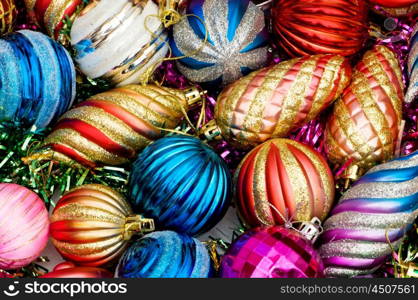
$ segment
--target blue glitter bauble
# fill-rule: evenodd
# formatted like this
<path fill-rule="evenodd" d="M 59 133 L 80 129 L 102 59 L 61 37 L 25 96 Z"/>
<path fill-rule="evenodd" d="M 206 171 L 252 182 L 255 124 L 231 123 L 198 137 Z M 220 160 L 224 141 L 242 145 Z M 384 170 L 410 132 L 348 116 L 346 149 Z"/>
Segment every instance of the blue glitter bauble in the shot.
<path fill-rule="evenodd" d="M 172 136 L 160 139 L 147 147 L 139 156 L 133 166 L 130 179 L 130 198 L 133 205 L 134 211 L 154 220 L 158 229 L 168 229 L 193 235 L 207 231 L 217 223 L 223 216 L 230 201 L 231 179 L 226 163 L 209 147 L 196 138 L 187 136 Z"/>
<path fill-rule="evenodd" d="M 188 56 L 177 61 L 178 68 L 189 80 L 214 86 L 225 85 L 234 81 L 247 74 L 264 66 L 267 60 L 268 31 L 265 25 L 265 17 L 263 11 L 249 0 L 191 0 L 187 8 L 188 17 L 184 18 L 174 26 L 173 33 L 170 43 L 174 56 Z M 202 47 L 207 32 L 207 43 Z"/>
<path fill-rule="evenodd" d="M 204 245 L 196 239 L 170 231 L 153 232 L 145 236 L 130 246 L 121 258 L 116 273 L 118 277 L 127 278 L 206 278 L 210 276 L 211 272 L 211 264 L 209 254 Z"/>
<path fill-rule="evenodd" d="M 61 115 L 70 107 L 75 97 L 75 70 L 70 56 L 63 47 L 42 33 L 26 30 L 22 30 L 3 37 L 0 41 L 0 121 L 9 121 L 21 123 L 30 128 L 33 124 L 38 129 L 44 128 Z"/>

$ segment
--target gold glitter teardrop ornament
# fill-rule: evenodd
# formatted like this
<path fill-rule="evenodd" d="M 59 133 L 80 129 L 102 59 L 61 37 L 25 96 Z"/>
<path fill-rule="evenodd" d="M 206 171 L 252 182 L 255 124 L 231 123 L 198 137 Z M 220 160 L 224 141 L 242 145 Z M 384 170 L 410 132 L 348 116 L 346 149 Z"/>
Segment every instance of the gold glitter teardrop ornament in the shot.
<path fill-rule="evenodd" d="M 44 141 L 45 149 L 39 153 L 24 159 L 26 162 L 37 159 L 58 161 L 70 164 L 77 163 L 86 167 L 93 168 L 104 165 L 120 165 L 126 163 L 137 155 L 137 152 L 165 134 L 164 129 L 173 129 L 177 127 L 191 105 L 200 100 L 201 93 L 196 89 L 181 90 L 162 87 L 155 85 L 128 85 L 96 95 L 81 103 L 63 115 L 58 121 L 52 133 Z"/>
<path fill-rule="evenodd" d="M 154 222 L 150 219 L 145 219 L 138 215 L 134 215 L 129 205 L 122 195 L 106 186 L 94 184 L 89 184 L 74 189 L 65 194 L 57 203 L 50 219 L 51 223 L 50 228 L 52 242 L 60 254 L 67 260 L 72 261 L 81 266 L 99 266 L 115 262 L 126 248 L 133 234 L 149 232 L 154 230 Z"/>
<path fill-rule="evenodd" d="M 334 164 L 342 165 L 351 161 L 350 167 L 346 171 L 346 178 L 355 178 L 377 163 L 386 161 L 392 158 L 395 150 L 402 118 L 402 104 L 404 97 L 404 87 L 400 65 L 394 53 L 388 48 L 384 46 L 376 46 L 375 48 L 367 52 L 355 68 L 351 84 L 344 92 L 343 96 L 335 103 L 334 110 L 327 122 L 326 135 L 325 140 L 328 157 Z"/>
<path fill-rule="evenodd" d="M 302 126 L 313 119 L 322 111 L 330 105 L 337 99 L 349 83 L 351 74 L 351 68 L 347 59 L 339 55 L 315 55 L 290 60 L 256 71 L 228 86 L 219 95 L 215 109 L 215 120 L 208 123 L 202 131 L 206 137 L 210 139 L 219 134 L 230 143 L 240 148 L 250 148 L 262 143 L 269 139 L 287 137 L 290 132 Z"/>

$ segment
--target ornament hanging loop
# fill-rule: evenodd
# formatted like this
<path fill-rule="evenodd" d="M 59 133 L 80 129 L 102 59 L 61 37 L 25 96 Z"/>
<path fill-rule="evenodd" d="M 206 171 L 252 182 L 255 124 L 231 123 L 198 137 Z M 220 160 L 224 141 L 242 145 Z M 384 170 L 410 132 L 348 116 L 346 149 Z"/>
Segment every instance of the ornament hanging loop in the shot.
<path fill-rule="evenodd" d="M 302 222 L 298 230 L 305 238 L 309 240 L 314 244 L 320 235 L 323 231 L 323 230 L 320 219 L 317 218 L 317 217 L 313 217 L 310 222 Z"/>
<path fill-rule="evenodd" d="M 154 231 L 155 231 L 155 224 L 153 219 L 145 218 L 144 218 L 140 215 L 132 215 L 134 216 L 130 216 L 126 217 L 126 221 L 124 229 L 124 234 L 123 236 L 124 240 L 130 240 L 134 234 L 141 233 L 148 233 Z"/>

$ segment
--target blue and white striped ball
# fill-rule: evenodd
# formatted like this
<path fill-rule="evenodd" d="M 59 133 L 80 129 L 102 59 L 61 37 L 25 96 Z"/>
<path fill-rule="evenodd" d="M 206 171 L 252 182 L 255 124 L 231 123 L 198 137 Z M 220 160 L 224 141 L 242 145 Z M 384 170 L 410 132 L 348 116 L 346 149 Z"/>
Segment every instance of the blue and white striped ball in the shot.
<path fill-rule="evenodd" d="M 63 47 L 42 33 L 26 30 L 22 30 L 5 36 L 0 40 L 0 122 L 7 121 L 19 123 L 28 128 L 34 126 L 38 129 L 43 129 L 69 109 L 74 100 L 76 87 L 75 70 L 70 56 Z"/>
<path fill-rule="evenodd" d="M 245 75 L 264 66 L 267 60 L 267 53 L 268 33 L 265 22 L 264 12 L 249 0 L 191 0 L 185 12 L 190 15 L 174 26 L 170 44 L 173 51 L 174 56 L 190 56 L 177 61 L 178 68 L 189 80 L 213 86 L 225 85 L 235 81 Z M 207 30 L 207 44 L 202 48 L 206 33 L 205 26 Z"/>
<path fill-rule="evenodd" d="M 210 276 L 212 269 L 209 254 L 205 246 L 197 240 L 186 235 L 177 233 L 172 231 L 162 231 L 149 234 L 143 237 L 130 246 L 121 258 L 118 265 L 116 273 L 117 277 L 126 278 L 206 278 Z"/>

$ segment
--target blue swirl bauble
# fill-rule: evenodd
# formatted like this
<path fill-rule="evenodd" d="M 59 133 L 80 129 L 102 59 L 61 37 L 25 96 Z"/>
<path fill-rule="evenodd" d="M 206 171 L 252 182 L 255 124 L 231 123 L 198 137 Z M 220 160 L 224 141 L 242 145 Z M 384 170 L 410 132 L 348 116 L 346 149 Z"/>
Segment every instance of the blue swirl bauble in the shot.
<path fill-rule="evenodd" d="M 375 167 L 353 185 L 343 196 L 339 203 L 333 210 L 330 217 L 324 224 L 324 229 L 320 251 L 325 267 L 325 274 L 330 277 L 351 277 L 373 273 L 377 269 L 386 261 L 392 252 L 392 248 L 397 251 L 407 231 L 411 228 L 418 214 L 418 151 L 409 155 Z"/>
<path fill-rule="evenodd" d="M 190 15 L 174 26 L 173 33 L 170 44 L 175 56 L 191 56 L 178 60 L 177 65 L 180 71 L 191 81 L 213 85 L 225 85 L 232 82 L 249 73 L 264 66 L 267 60 L 267 51 L 268 33 L 265 24 L 264 12 L 249 0 L 191 0 L 185 12 Z M 202 48 L 206 33 L 205 26 L 207 30 L 207 44 Z"/>
<path fill-rule="evenodd" d="M 22 123 L 26 126 L 35 126 L 39 129 L 47 126 L 70 107 L 75 97 L 75 70 L 70 56 L 63 47 L 42 33 L 26 30 L 22 30 L 3 37 L 0 41 L 0 121 L 10 121 Z"/>
<path fill-rule="evenodd" d="M 222 159 L 209 147 L 196 138 L 187 136 L 173 136 L 160 139 L 147 147 L 139 156 L 133 166 L 130 179 L 131 199 L 134 210 L 154 220 L 157 228 L 173 230 L 194 235 L 207 231 L 217 223 L 223 216 L 229 203 L 231 184 L 231 179 L 228 168 Z"/>
<path fill-rule="evenodd" d="M 121 258 L 118 265 L 116 273 L 118 277 L 127 278 L 205 278 L 210 276 L 211 272 L 211 264 L 209 254 L 207 250 L 203 244 L 197 240 L 186 235 L 170 231 L 153 232 L 145 236 L 130 246 Z"/>

